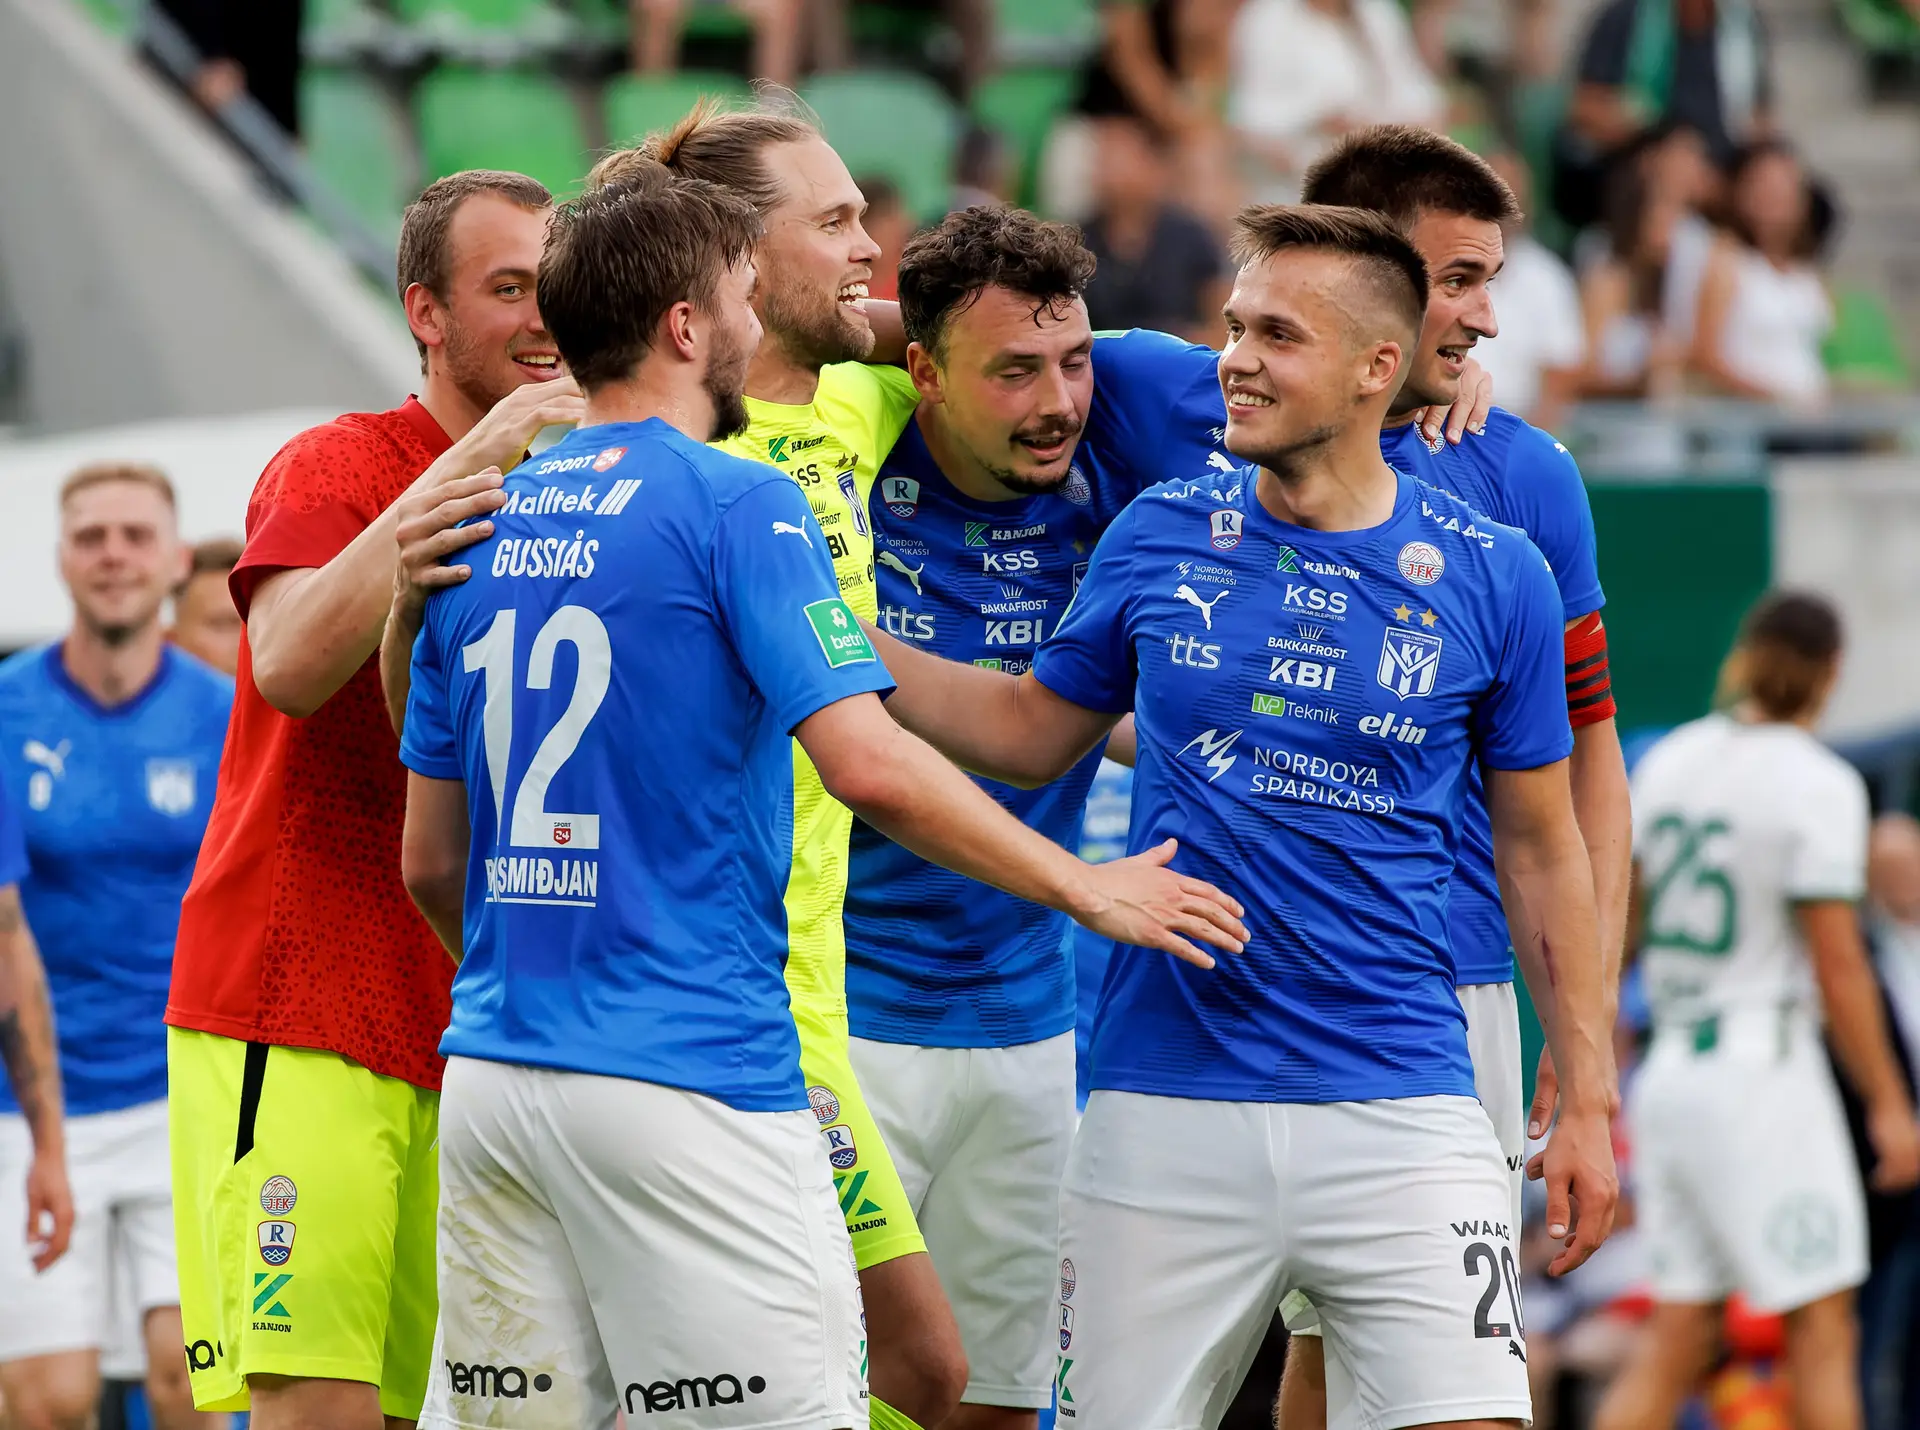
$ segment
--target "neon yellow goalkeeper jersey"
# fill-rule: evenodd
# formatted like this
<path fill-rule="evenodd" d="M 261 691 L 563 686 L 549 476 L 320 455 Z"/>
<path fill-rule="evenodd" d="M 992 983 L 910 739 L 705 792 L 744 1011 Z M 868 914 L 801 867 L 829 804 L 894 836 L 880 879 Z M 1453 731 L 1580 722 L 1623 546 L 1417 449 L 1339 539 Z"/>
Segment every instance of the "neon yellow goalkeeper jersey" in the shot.
<path fill-rule="evenodd" d="M 751 423 L 743 433 L 716 445 L 734 454 L 777 466 L 801 487 L 826 537 L 843 597 L 858 616 L 877 622 L 878 616 L 868 498 L 880 465 L 912 417 L 918 398 L 908 374 L 898 369 L 847 363 L 823 367 L 813 403 L 788 406 L 746 398 Z M 785 899 L 791 949 L 786 974 L 795 1017 L 805 1039 L 811 1022 L 844 1035 L 846 1012 L 843 912 L 853 814 L 826 793 L 816 769 L 796 740 L 794 748 L 793 864 Z"/>

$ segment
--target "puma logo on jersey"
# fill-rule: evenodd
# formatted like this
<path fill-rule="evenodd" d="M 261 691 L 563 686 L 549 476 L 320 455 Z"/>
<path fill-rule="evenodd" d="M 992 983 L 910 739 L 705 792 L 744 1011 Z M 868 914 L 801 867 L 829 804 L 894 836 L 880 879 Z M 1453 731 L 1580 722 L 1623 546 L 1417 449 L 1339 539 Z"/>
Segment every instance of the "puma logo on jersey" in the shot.
<path fill-rule="evenodd" d="M 1195 607 L 1202 613 L 1206 629 L 1211 629 L 1211 610 L 1228 593 L 1224 590 L 1219 591 L 1211 601 L 1202 600 L 1191 586 L 1183 583 L 1176 588 L 1175 594 L 1176 598 Z"/>
<path fill-rule="evenodd" d="M 775 534 L 799 534 L 810 548 L 812 547 L 811 539 L 809 534 L 804 527 L 777 520 L 772 523 L 772 529 Z"/>
<path fill-rule="evenodd" d="M 876 555 L 880 564 L 905 576 L 910 582 L 916 595 L 922 595 L 921 574 L 925 568 L 925 561 L 918 567 L 909 567 L 901 558 L 891 551 L 882 549 Z"/>
<path fill-rule="evenodd" d="M 23 757 L 31 763 L 41 766 L 58 779 L 64 779 L 64 761 L 72 748 L 70 740 L 62 740 L 57 747 L 50 747 L 36 739 L 28 739 L 23 746 Z"/>

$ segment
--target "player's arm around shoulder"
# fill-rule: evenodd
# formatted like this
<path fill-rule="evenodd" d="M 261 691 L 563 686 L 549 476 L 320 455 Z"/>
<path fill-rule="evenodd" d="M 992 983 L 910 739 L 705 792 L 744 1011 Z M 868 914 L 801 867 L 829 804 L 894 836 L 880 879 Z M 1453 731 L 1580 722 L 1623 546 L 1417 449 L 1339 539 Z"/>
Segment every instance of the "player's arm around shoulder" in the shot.
<path fill-rule="evenodd" d="M 1580 1264 L 1610 1233 L 1618 1188 L 1611 1147 L 1611 1118 L 1618 1105 L 1591 867 L 1576 818 L 1568 772 L 1571 738 L 1562 691 L 1559 600 L 1543 558 L 1531 543 L 1520 537 L 1509 545 L 1515 565 L 1506 646 L 1479 721 L 1479 753 L 1485 767 L 1495 864 L 1515 952 L 1542 1016 L 1561 1086 L 1560 1112 L 1548 1149 L 1530 1170 L 1548 1181 L 1548 1234 L 1566 1244 L 1550 1268 L 1557 1275 Z"/>

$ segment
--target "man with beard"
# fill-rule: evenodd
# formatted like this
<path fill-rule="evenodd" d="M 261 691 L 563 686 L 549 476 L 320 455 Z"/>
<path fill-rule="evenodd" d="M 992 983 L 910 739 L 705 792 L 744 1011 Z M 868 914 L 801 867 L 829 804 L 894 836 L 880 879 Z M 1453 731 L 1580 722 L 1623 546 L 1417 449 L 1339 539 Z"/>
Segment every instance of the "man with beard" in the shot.
<path fill-rule="evenodd" d="M 615 184 L 644 157 L 747 198 L 765 226 L 754 257 L 760 278 L 755 304 L 764 332 L 744 383 L 748 427 L 722 443 L 725 450 L 778 467 L 800 487 L 825 538 L 842 596 L 857 617 L 878 618 L 868 500 L 879 464 L 909 420 L 919 396 L 906 372 L 863 364 L 875 346 L 866 288 L 878 250 L 861 225 L 866 201 L 839 157 L 801 112 L 729 111 L 703 102 L 669 131 L 597 164 L 589 184 Z M 804 747 L 794 745 L 793 866 L 785 897 L 792 945 L 787 974 L 811 1104 L 826 1140 L 857 1261 L 871 1333 L 872 1417 L 889 1430 L 938 1425 L 952 1412 L 968 1380 L 960 1338 L 895 1166 L 870 1112 L 849 1058 L 843 911 L 852 813 L 827 793 Z"/>
<path fill-rule="evenodd" d="M 168 1012 L 173 1183 L 184 1336 L 194 1401 L 202 1410 L 251 1408 L 259 1430 L 316 1424 L 363 1430 L 415 1420 L 424 1396 L 434 1325 L 435 1123 L 451 966 L 399 879 L 404 784 L 373 658 L 393 605 L 404 621 L 422 598 L 394 592 L 397 536 L 451 551 L 484 536 L 487 524 L 445 529 L 497 506 L 499 478 L 465 475 L 514 460 L 541 426 L 577 420 L 580 405 L 539 316 L 533 288 L 550 197 L 540 184 L 517 174 L 473 171 L 437 181 L 407 210 L 399 247 L 398 288 L 423 359 L 422 395 L 387 413 L 351 414 L 298 435 L 273 458 L 252 495 L 245 550 L 229 582 L 245 624 L 229 739 L 201 858 L 184 902 Z"/>
<path fill-rule="evenodd" d="M 57 1021 L 69 1167 L 79 1206 L 70 1253 L 38 1274 L 19 1238 L 35 1098 L 23 1087 L 18 1102 L 0 1085 L 0 1245 L 0 1387 L 20 1426 L 87 1424 L 100 1397 L 102 1346 L 134 1346 L 156 1426 L 171 1430 L 195 1423 L 183 1359 L 172 1211 L 166 1174 L 168 1124 L 165 1003 L 179 911 L 207 822 L 232 699 L 233 681 L 167 642 L 160 613 L 189 556 L 178 536 L 173 486 L 159 470 L 139 463 L 101 463 L 75 471 L 61 489 L 58 561 L 75 610 L 71 630 L 0 665 L 0 787 L 18 799 L 29 861 L 18 903 L 42 948 Z"/>
<path fill-rule="evenodd" d="M 1523 1420 L 1529 1412 L 1503 1158 L 1475 1091 L 1448 952 L 1446 898 L 1465 766 L 1484 765 L 1516 948 L 1543 985 L 1550 948 L 1557 995 L 1546 1020 L 1575 1137 L 1556 1136 L 1546 1152 L 1550 1233 L 1571 1239 L 1560 1264 L 1578 1264 L 1608 1233 L 1616 1190 L 1604 1130 L 1612 1089 L 1590 877 L 1568 794 L 1557 594 L 1537 548 L 1386 465 L 1376 444 L 1422 322 L 1428 280 L 1420 255 L 1387 220 L 1353 209 L 1264 207 L 1241 215 L 1221 372 L 1231 450 L 1251 466 L 1154 488 L 1127 507 L 1103 536 L 1071 608 L 1022 677 L 936 659 L 883 635 L 878 639 L 900 686 L 889 710 L 969 769 L 1027 788 L 1061 776 L 1131 709 L 1142 754 L 1130 844 L 1138 849 L 1179 828 L 1191 868 L 1245 892 L 1257 938 L 1203 980 L 1122 949 L 1103 989 L 1089 1098 L 1062 1189 L 1059 1401 L 1063 1417 L 1113 1427 L 1215 1423 L 1281 1298 L 1307 1292 L 1354 1379 L 1354 1423 L 1402 1426 Z M 1364 670 L 1275 651 L 1275 613 L 1298 603 L 1318 613 L 1346 647 L 1374 652 Z M 1202 588 L 1187 579 L 1201 561 L 1214 577 Z"/>
<path fill-rule="evenodd" d="M 827 790 L 907 845 L 993 884 L 1203 965 L 1213 961 L 1182 934 L 1237 951 L 1241 930 L 1227 900 L 1162 868 L 1172 848 L 1091 868 L 1008 817 L 931 749 L 898 729 L 875 696 L 892 684 L 848 606 L 807 500 L 774 469 L 713 448 L 747 423 L 741 389 L 760 326 L 750 302 L 759 216 L 731 192 L 642 161 L 556 215 L 539 272 L 543 308 L 587 399 L 582 427 L 510 476 L 495 538 L 475 549 L 474 576 L 431 601 L 415 653 L 403 748 L 409 776 L 404 863 L 407 886 L 461 968 L 454 987 L 442 1136 L 441 1343 L 425 1418 L 428 1425 L 599 1426 L 664 1411 L 692 1427 L 755 1424 L 838 1430 L 867 1424 L 859 1295 L 843 1218 L 812 1111 L 784 974 L 793 738 L 806 749 Z"/>
<path fill-rule="evenodd" d="M 1009 207 L 980 205 L 956 212 L 908 244 L 898 270 L 908 369 L 922 398 L 916 419 L 883 464 L 869 515 L 875 531 L 881 630 L 940 656 L 1020 674 L 1065 612 L 1102 530 L 1141 489 L 1171 475 L 1197 476 L 1234 465 L 1209 447 L 1176 455 L 1135 416 L 1174 403 L 1168 427 L 1203 427 L 1194 412 L 1220 406 L 1210 352 L 1153 332 L 1094 337 L 1083 295 L 1096 261 L 1075 230 Z M 864 822 L 855 823 L 847 903 L 848 985 L 853 1058 L 954 1310 L 971 1374 L 951 1425 L 1004 1430 L 1030 1426 L 1051 1398 L 1059 1188 L 1075 1121 L 1074 981 L 1067 920 L 924 860 Z M 1060 779 L 1032 792 L 985 780 L 982 788 L 1033 829 L 1072 848 L 1099 753 L 1092 751 Z M 1189 381 L 1190 354 L 1200 354 L 1206 370 Z M 1174 651 L 1200 664 L 1201 645 Z M 1188 579 L 1203 586 L 1205 562 Z"/>

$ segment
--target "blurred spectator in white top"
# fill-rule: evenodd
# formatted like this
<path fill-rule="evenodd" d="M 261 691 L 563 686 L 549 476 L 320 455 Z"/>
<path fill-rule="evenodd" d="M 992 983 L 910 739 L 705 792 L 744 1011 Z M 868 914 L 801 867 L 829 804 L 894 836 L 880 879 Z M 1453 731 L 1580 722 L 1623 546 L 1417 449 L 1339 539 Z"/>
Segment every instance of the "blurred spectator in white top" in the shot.
<path fill-rule="evenodd" d="M 1085 239 L 1099 263 L 1085 297 L 1095 329 L 1156 328 L 1216 346 L 1231 273 L 1221 244 L 1199 219 L 1169 200 L 1171 173 L 1166 150 L 1141 120 L 1112 115 L 1097 122 L 1099 160 L 1095 172 L 1096 210 L 1085 226 Z"/>
<path fill-rule="evenodd" d="M 1291 201 L 1298 197 L 1301 174 L 1330 144 L 1351 129 L 1371 123 L 1396 122 L 1438 126 L 1445 114 L 1445 95 L 1419 53 L 1406 9 L 1396 0 L 1246 0 L 1235 21 L 1231 48 L 1233 71 L 1228 110 L 1241 151 L 1250 197 L 1258 201 Z"/>
<path fill-rule="evenodd" d="M 1588 353 L 1580 385 L 1581 396 L 1597 398 L 1661 397 L 1678 393 L 1684 372 L 1686 350 L 1667 325 L 1665 296 L 1674 232 L 1681 218 L 1691 211 L 1690 192 L 1682 183 L 1686 171 L 1668 159 L 1665 140 L 1643 141 L 1614 169 L 1605 206 L 1606 253 L 1583 268 L 1580 285 Z"/>
<path fill-rule="evenodd" d="M 1501 406 L 1550 431 L 1577 394 L 1586 347 L 1578 287 L 1568 266 L 1527 231 L 1525 219 L 1505 235 L 1505 263 L 1490 289 L 1499 329 L 1497 337 L 1480 339 L 1472 353 L 1492 378 L 1495 397 Z M 1523 210 L 1532 209 L 1531 173 L 1521 156 L 1509 150 L 1490 155 L 1490 162 L 1513 190 Z"/>
<path fill-rule="evenodd" d="M 1808 407 L 1824 403 L 1829 388 L 1820 345 L 1833 323 L 1833 306 L 1815 262 L 1832 210 L 1816 205 L 1815 189 L 1791 148 L 1781 141 L 1764 141 L 1741 152 L 1728 176 L 1727 231 L 1716 242 L 1702 278 L 1691 348 L 1692 369 L 1716 389 L 1734 396 Z"/>

